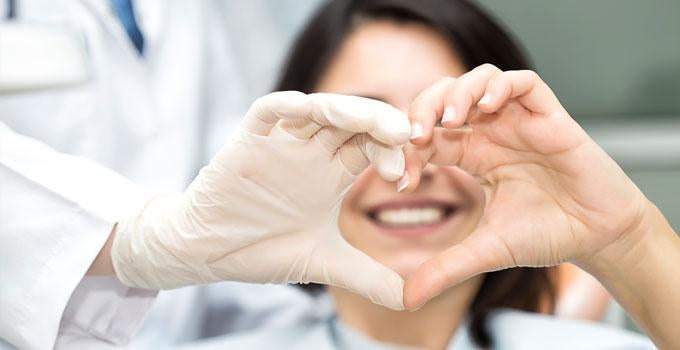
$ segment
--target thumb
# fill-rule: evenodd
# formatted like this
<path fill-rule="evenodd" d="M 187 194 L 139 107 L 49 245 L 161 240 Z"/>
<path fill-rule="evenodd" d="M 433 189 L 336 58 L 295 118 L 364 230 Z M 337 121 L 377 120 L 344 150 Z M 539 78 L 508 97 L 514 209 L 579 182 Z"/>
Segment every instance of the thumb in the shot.
<path fill-rule="evenodd" d="M 514 266 L 514 260 L 503 242 L 490 232 L 489 226 L 484 225 L 479 227 L 474 231 L 463 241 L 449 248 L 421 265 L 406 281 L 404 289 L 404 304 L 406 309 L 413 310 L 418 308 L 431 299 L 439 295 L 445 290 L 482 273 L 494 271 Z"/>
<path fill-rule="evenodd" d="M 320 249 L 316 254 L 318 259 L 323 259 L 318 263 L 312 264 L 313 270 L 309 272 L 311 281 L 343 288 L 360 295 L 379 305 L 395 310 L 404 310 L 403 291 L 404 281 L 400 275 L 370 257 L 352 246 L 344 240 L 339 232 L 328 236 L 327 249 Z"/>

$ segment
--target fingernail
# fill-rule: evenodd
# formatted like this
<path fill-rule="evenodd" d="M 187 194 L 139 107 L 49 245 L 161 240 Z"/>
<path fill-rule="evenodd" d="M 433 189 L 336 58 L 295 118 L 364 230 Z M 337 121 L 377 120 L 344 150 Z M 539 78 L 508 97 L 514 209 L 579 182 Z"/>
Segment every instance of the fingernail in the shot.
<path fill-rule="evenodd" d="M 424 132 L 424 130 L 422 124 L 415 122 L 417 123 L 412 123 L 411 128 L 411 135 L 410 139 L 412 139 L 412 140 L 420 137 L 423 136 Z"/>
<path fill-rule="evenodd" d="M 479 105 L 483 105 L 490 104 L 492 97 L 492 95 L 488 93 L 482 97 L 478 103 Z"/>
<path fill-rule="evenodd" d="M 452 121 L 456 118 L 456 112 L 454 107 L 452 106 L 447 106 L 446 108 L 445 106 L 444 112 L 442 118 L 442 123 Z"/>
<path fill-rule="evenodd" d="M 407 188 L 409 184 L 409 177 L 408 173 L 404 173 L 404 174 L 398 182 L 397 185 L 397 191 L 400 192 L 401 192 Z"/>

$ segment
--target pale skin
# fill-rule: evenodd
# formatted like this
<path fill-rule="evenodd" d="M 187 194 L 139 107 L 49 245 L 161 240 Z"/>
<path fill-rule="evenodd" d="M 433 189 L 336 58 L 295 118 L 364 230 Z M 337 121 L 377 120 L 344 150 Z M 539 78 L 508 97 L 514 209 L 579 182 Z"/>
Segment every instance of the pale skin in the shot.
<path fill-rule="evenodd" d="M 677 301 L 680 294 L 680 281 L 670 276 L 680 276 L 680 240 L 663 215 L 644 195 L 609 156 L 588 136 L 561 105 L 549 87 L 532 71 L 502 71 L 491 65 L 483 65 L 458 78 L 445 78 L 422 92 L 411 106 L 409 112 L 414 130 L 423 132 L 413 136 L 408 162 L 408 191 L 418 185 L 421 167 L 428 163 L 455 165 L 477 177 L 486 194 L 486 204 L 480 225 L 465 239 L 424 264 L 408 279 L 405 288 L 405 304 L 407 308 L 416 308 L 446 289 L 481 273 L 517 266 L 550 266 L 570 261 L 597 277 L 655 342 L 661 348 L 680 348 L 676 324 L 680 309 Z M 435 122 L 445 115 L 441 128 L 434 128 Z M 457 131 L 465 122 L 470 127 Z"/>

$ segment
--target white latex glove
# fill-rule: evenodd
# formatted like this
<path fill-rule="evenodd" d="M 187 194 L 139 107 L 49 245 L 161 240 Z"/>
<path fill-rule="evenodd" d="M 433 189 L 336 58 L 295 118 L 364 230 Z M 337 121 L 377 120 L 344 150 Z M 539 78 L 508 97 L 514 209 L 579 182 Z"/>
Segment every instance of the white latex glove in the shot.
<path fill-rule="evenodd" d="M 323 283 L 342 287 L 362 295 L 374 302 L 398 310 L 403 309 L 402 293 L 403 281 L 399 275 L 348 244 L 342 237 L 338 227 L 338 213 L 344 196 L 357 176 L 371 163 L 386 180 L 395 181 L 404 173 L 404 157 L 400 146 L 409 139 L 410 127 L 406 116 L 388 104 L 364 98 L 327 94 L 306 94 L 290 91 L 270 94 L 257 100 L 251 107 L 240 130 L 200 173 L 184 193 L 160 195 L 150 200 L 141 212 L 118 223 L 111 253 L 114 268 L 119 279 L 126 285 L 145 288 L 171 288 L 194 284 L 228 280 L 263 283 Z"/>

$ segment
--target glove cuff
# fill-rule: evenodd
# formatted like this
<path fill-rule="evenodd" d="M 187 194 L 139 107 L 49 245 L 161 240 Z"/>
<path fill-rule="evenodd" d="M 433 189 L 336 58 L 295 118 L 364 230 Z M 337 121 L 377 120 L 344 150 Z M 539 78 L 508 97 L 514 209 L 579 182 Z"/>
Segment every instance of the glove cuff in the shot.
<path fill-rule="evenodd" d="M 156 195 L 147 202 L 141 210 L 117 223 L 111 251 L 112 264 L 117 278 L 124 284 L 131 287 L 151 289 L 159 289 L 179 287 L 191 283 L 183 280 L 178 280 L 176 275 L 170 272 L 174 266 L 186 266 L 164 243 L 166 237 L 174 237 L 173 232 L 181 232 L 185 205 L 185 195 L 181 193 L 168 193 Z"/>

